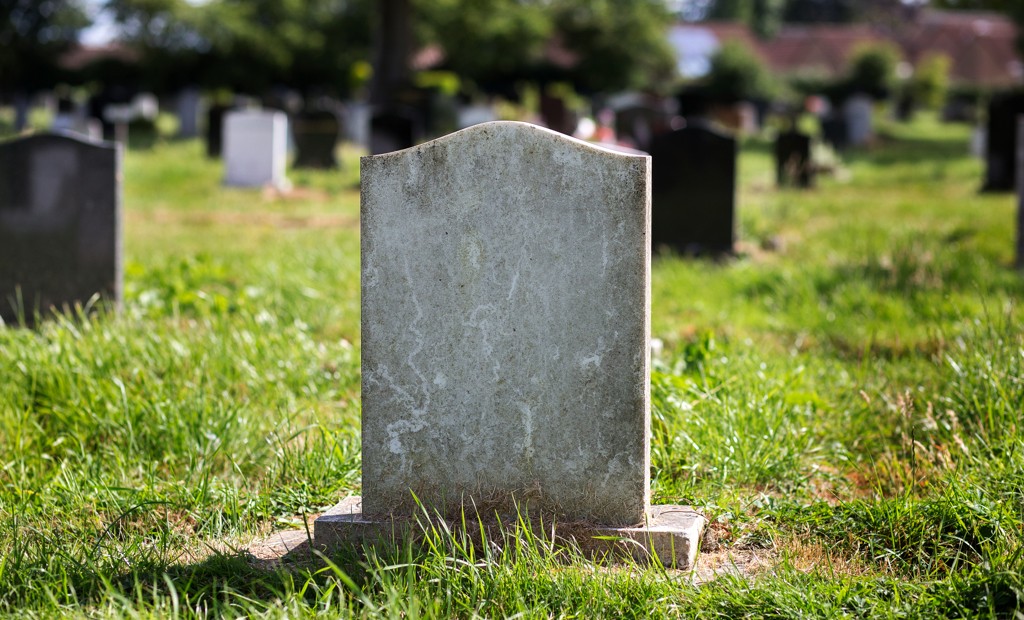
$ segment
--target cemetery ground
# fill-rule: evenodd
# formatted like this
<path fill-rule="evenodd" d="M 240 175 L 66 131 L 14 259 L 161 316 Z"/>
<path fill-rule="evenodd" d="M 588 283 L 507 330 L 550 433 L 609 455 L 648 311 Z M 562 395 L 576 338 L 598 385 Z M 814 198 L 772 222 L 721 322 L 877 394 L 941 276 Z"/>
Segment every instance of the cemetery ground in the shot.
<path fill-rule="evenodd" d="M 51 319 L 35 330 L 0 328 L 0 614 L 29 617 L 310 616 L 320 613 L 366 617 L 661 617 L 937 617 L 1011 616 L 1024 605 L 1024 348 L 1023 278 L 1013 270 L 1015 199 L 978 193 L 983 164 L 966 156 L 969 129 L 920 118 L 913 125 L 888 127 L 876 148 L 846 155 L 844 173 L 821 179 L 816 191 L 776 190 L 769 141 L 749 140 L 740 148 L 740 257 L 722 264 L 656 256 L 653 268 L 652 336 L 663 341 L 652 375 L 652 482 L 654 503 L 693 504 L 712 521 L 694 576 L 642 565 L 596 567 L 566 548 L 549 553 L 544 540 L 526 530 L 509 530 L 505 547 L 475 547 L 457 534 L 428 529 L 424 547 L 334 555 L 327 561 L 298 552 L 268 561 L 261 541 L 277 530 L 304 533 L 307 519 L 360 488 L 358 165 L 348 150 L 341 172 L 290 172 L 294 194 L 223 188 L 221 164 L 204 159 L 199 142 L 167 142 L 125 155 L 124 183 L 126 279 L 123 314 Z"/>

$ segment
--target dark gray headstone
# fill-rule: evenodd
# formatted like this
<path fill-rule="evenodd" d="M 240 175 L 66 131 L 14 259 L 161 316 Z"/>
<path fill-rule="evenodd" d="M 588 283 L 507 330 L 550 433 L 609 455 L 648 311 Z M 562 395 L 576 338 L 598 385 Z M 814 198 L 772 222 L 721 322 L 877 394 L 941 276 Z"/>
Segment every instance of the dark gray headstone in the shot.
<path fill-rule="evenodd" d="M 671 131 L 669 115 L 660 110 L 653 107 L 640 105 L 634 105 L 616 110 L 614 123 L 616 136 L 621 140 L 625 139 L 632 143 L 633 147 L 641 151 L 649 151 L 653 137 Z"/>
<path fill-rule="evenodd" d="M 849 144 L 849 128 L 847 120 L 842 116 L 838 114 L 834 114 L 824 118 L 820 121 L 823 140 L 829 144 L 837 151 L 846 149 Z"/>
<path fill-rule="evenodd" d="M 1019 115 L 1024 114 L 1024 92 L 1017 91 L 998 94 L 991 98 L 988 109 L 986 157 L 986 173 L 983 191 L 1000 192 L 1007 192 L 1015 190 L 1016 167 L 1016 120 Z"/>
<path fill-rule="evenodd" d="M 715 255 L 733 252 L 734 233 L 737 143 L 734 138 L 712 128 L 705 121 L 690 119 L 686 127 L 657 137 L 652 142 L 650 153 L 652 160 L 652 242 L 655 247 L 665 245 L 682 254 L 706 254 Z"/>
<path fill-rule="evenodd" d="M 337 115 L 329 110 L 309 110 L 296 115 L 291 119 L 291 128 L 296 151 L 296 156 L 293 164 L 295 168 L 332 169 L 339 167 L 335 153 L 337 144 L 341 131 L 341 124 Z"/>
<path fill-rule="evenodd" d="M 6 323 L 15 323 L 22 309 L 27 322 L 31 322 L 36 311 L 45 314 L 49 308 L 86 302 L 97 293 L 108 302 L 120 304 L 122 275 L 119 170 L 120 157 L 117 147 L 64 135 L 40 134 L 0 143 L 0 315 Z"/>
<path fill-rule="evenodd" d="M 211 158 L 220 158 L 222 153 L 223 143 L 223 132 L 224 118 L 227 112 L 231 110 L 231 107 L 218 104 L 210 107 L 207 112 L 206 137 L 207 156 Z"/>
<path fill-rule="evenodd" d="M 806 188 L 813 186 L 814 180 L 814 172 L 811 159 L 811 138 L 806 134 L 791 130 L 780 134 L 777 138 L 774 147 L 777 180 L 778 186 L 791 186 Z"/>
<path fill-rule="evenodd" d="M 413 110 L 402 108 L 390 108 L 374 112 L 370 121 L 370 154 L 379 154 L 401 150 L 414 146 L 422 136 L 422 126 Z"/>

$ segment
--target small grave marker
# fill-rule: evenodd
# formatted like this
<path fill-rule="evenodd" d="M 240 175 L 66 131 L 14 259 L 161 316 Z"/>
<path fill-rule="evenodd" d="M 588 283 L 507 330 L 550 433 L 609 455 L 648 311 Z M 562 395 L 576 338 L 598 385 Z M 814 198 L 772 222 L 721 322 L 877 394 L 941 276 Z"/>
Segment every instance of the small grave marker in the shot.
<path fill-rule="evenodd" d="M 775 141 L 774 150 L 777 178 L 777 183 L 780 187 L 789 185 L 801 188 L 808 188 L 814 185 L 814 172 L 811 157 L 811 137 L 794 129 L 780 134 Z"/>
<path fill-rule="evenodd" d="M 291 125 L 297 155 L 293 163 L 293 168 L 332 169 L 337 168 L 339 164 L 336 155 L 337 142 L 341 132 L 341 124 L 337 116 L 333 111 L 323 109 L 319 110 L 308 110 L 294 116 Z"/>
<path fill-rule="evenodd" d="M 843 114 L 847 123 L 848 141 L 852 146 L 863 146 L 869 142 L 873 134 L 873 103 L 870 97 L 863 95 L 854 95 L 843 104 Z"/>
<path fill-rule="evenodd" d="M 691 117 L 686 127 L 657 137 L 652 143 L 653 181 L 652 238 L 654 247 L 667 246 L 682 254 L 704 254 L 717 255 L 733 253 L 734 237 L 737 144 L 734 138 L 717 130 L 698 117 Z"/>
<path fill-rule="evenodd" d="M 260 187 L 268 185 L 279 188 L 288 187 L 288 182 L 285 176 L 287 149 L 287 118 L 284 113 L 258 110 L 240 110 L 229 112 L 225 117 L 224 132 L 225 185 L 239 187 Z"/>
<path fill-rule="evenodd" d="M 112 145 L 84 140 L 70 135 L 39 134 L 0 143 L 0 317 L 7 323 L 16 323 L 21 312 L 29 323 L 37 312 L 46 313 L 50 308 L 87 302 L 96 294 L 115 304 L 120 303 L 122 275 L 119 164 L 119 150 Z"/>
<path fill-rule="evenodd" d="M 517 508 L 558 516 L 563 521 L 592 523 L 597 533 L 636 539 L 669 564 L 685 567 L 692 563 L 704 518 L 683 507 L 649 506 L 650 158 L 616 153 L 525 123 L 492 121 L 401 152 L 361 159 L 362 342 L 362 498 L 348 499 L 315 523 L 316 543 L 358 542 L 369 531 L 389 531 L 394 519 L 409 519 L 418 514 L 417 499 L 428 510 L 455 519 L 462 510 L 515 515 Z"/>

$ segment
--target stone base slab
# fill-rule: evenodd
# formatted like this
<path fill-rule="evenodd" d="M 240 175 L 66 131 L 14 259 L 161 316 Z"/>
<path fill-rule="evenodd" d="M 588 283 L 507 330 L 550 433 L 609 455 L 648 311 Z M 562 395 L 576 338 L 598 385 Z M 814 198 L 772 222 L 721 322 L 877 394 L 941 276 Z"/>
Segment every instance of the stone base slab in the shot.
<path fill-rule="evenodd" d="M 640 561 L 650 561 L 656 556 L 665 567 L 692 571 L 707 520 L 691 507 L 678 505 L 660 505 L 650 507 L 648 522 L 644 525 L 633 527 L 610 527 L 576 523 L 556 525 L 556 540 L 573 540 L 587 556 L 599 559 L 622 559 L 627 556 Z M 314 524 L 314 543 L 317 548 L 328 549 L 350 546 L 360 547 L 378 542 L 393 543 L 416 537 L 416 520 L 408 517 L 369 517 L 363 515 L 361 497 L 353 496 L 344 500 L 318 518 Z"/>

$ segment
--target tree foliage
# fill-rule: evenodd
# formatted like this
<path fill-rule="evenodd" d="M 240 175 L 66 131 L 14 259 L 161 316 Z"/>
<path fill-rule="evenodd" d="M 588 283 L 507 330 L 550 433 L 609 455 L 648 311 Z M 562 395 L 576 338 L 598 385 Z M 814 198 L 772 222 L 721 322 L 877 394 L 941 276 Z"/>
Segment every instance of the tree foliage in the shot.
<path fill-rule="evenodd" d="M 850 60 L 846 80 L 846 86 L 850 93 L 861 92 L 876 98 L 883 98 L 890 93 L 895 84 L 896 78 L 896 68 L 900 58 L 900 51 L 894 46 L 887 43 L 878 43 L 865 45 L 855 50 Z"/>
<path fill-rule="evenodd" d="M 674 57 L 666 37 L 666 28 L 670 21 L 668 12 L 662 0 L 631 0 L 627 2 L 619 0 L 550 0 L 546 3 L 551 7 L 554 29 L 567 48 L 578 56 L 579 62 L 570 72 L 570 80 L 581 90 L 587 92 L 611 92 L 628 89 L 668 87 L 675 76 Z"/>
<path fill-rule="evenodd" d="M 755 54 L 742 44 L 735 42 L 726 42 L 712 58 L 710 70 L 705 80 L 704 92 L 710 100 L 720 102 L 732 102 L 767 98 L 772 94 L 773 85 L 767 70 Z"/>
<path fill-rule="evenodd" d="M 58 73 L 57 58 L 76 41 L 79 31 L 89 24 L 85 8 L 80 0 L 0 0 L 0 91 L 22 90 L 30 91 L 50 85 L 56 80 Z"/>

